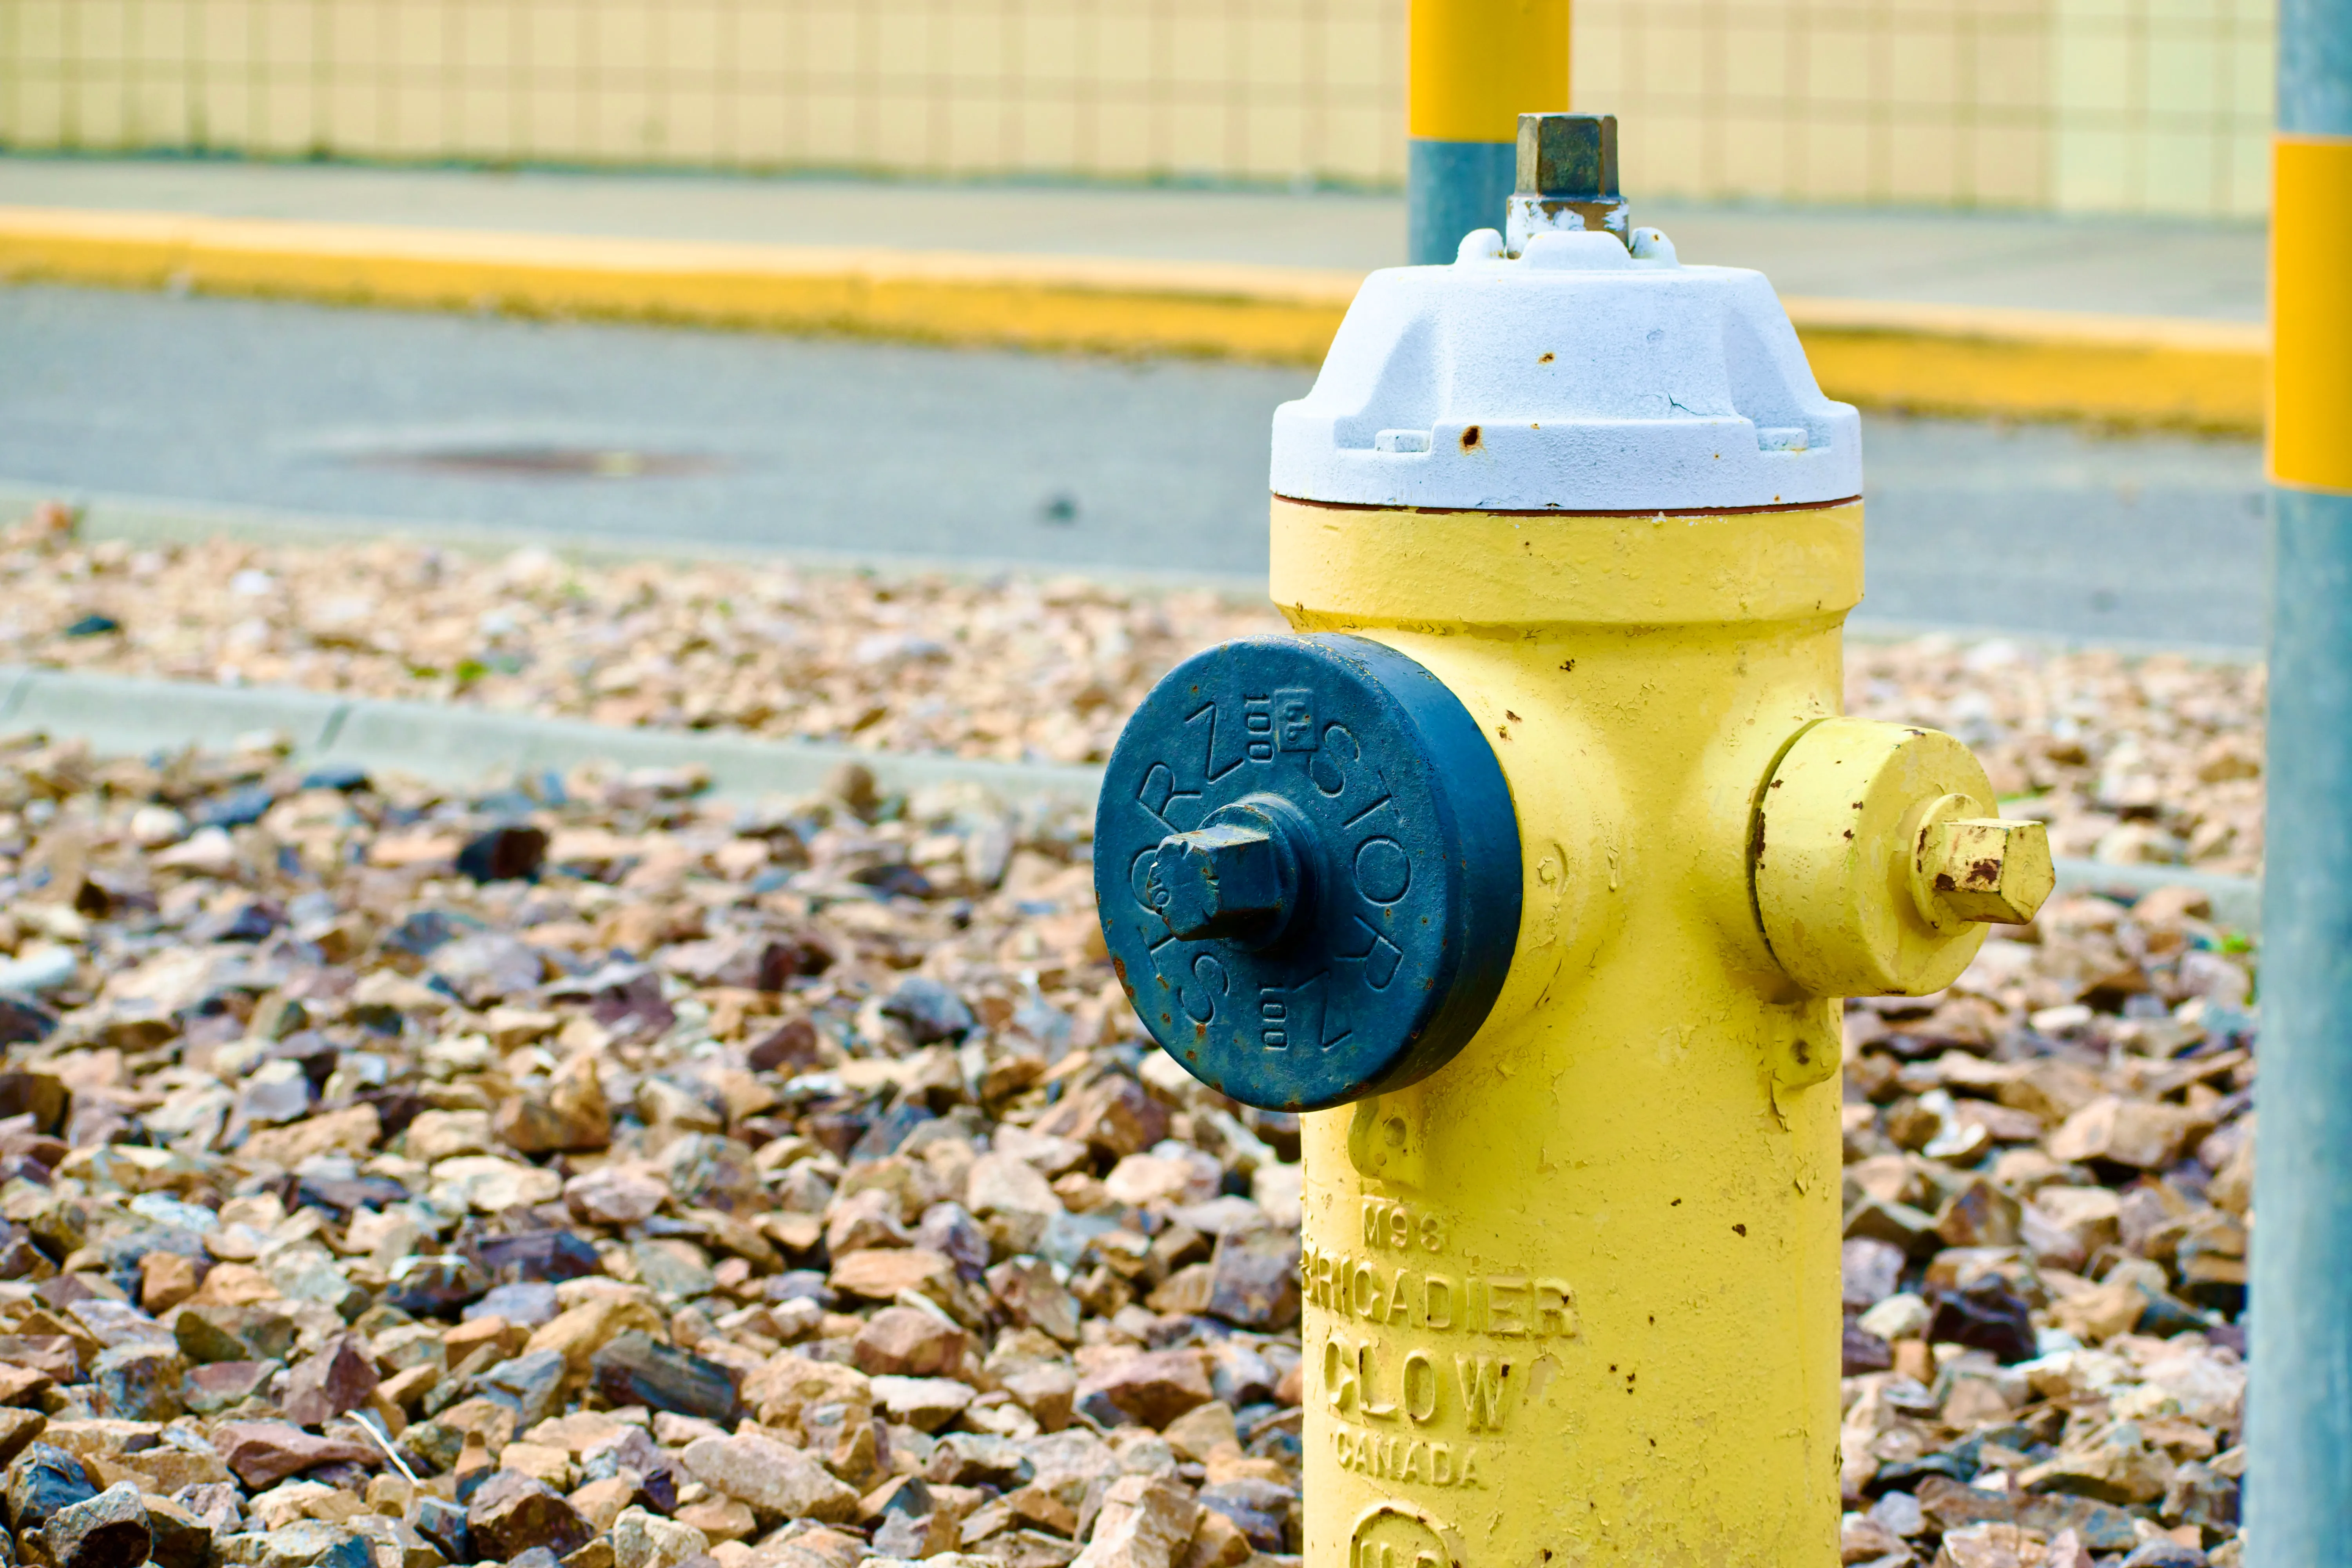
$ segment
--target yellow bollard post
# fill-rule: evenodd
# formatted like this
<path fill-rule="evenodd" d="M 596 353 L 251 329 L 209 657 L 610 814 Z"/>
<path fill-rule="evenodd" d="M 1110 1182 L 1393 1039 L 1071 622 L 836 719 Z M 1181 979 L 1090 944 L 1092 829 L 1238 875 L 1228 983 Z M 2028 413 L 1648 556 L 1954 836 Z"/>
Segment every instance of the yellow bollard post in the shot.
<path fill-rule="evenodd" d="M 1145 701 L 1109 763 L 1097 824 L 1097 889 L 1109 948 L 1152 1035 L 1195 1075 L 1247 1102 L 1304 1109 L 1305 1557 L 1310 1568 L 1540 1568 L 1541 1564 L 1783 1568 L 1835 1562 L 1839 1503 L 1841 994 L 1935 992 L 1958 975 L 1992 922 L 2029 921 L 2053 882 L 2041 825 L 2001 822 L 1981 766 L 1948 735 L 1840 717 L 1842 622 L 1863 591 L 1859 418 L 1820 395 L 1769 285 L 1753 271 L 1681 266 L 1655 229 L 1621 239 L 1588 205 L 1534 202 L 1523 188 L 1503 233 L 1472 233 L 1453 266 L 1377 272 L 1360 293 L 1313 390 L 1275 419 L 1271 595 L 1301 637 L 1230 644 L 1181 665 Z M 1523 171 L 1591 134 L 1595 121 L 1529 116 Z"/>
<path fill-rule="evenodd" d="M 1493 221 L 1501 199 L 1513 188 L 1517 115 L 1523 112 L 1564 107 L 1570 100 L 1570 11 L 1568 0 L 1411 0 L 1408 21 L 1408 258 L 1415 264 L 1449 261 L 1463 235 Z"/>
<path fill-rule="evenodd" d="M 2290 0 L 2279 8 L 2278 121 L 2273 145 L 2271 241 L 2272 384 L 2268 447 L 2273 532 L 2263 969 L 2263 1051 L 2257 1180 L 2262 1222 L 2252 1252 L 2253 1339 L 2248 1405 L 2247 1562 L 2255 1568 L 2294 1568 L 2342 1556 L 2352 1522 L 2352 1493 L 2343 1458 L 2352 1442 L 2352 1408 L 2339 1394 L 2352 1360 L 2352 1274 L 2344 1265 L 2352 1237 L 2352 830 L 2344 805 L 2352 788 L 2352 0 Z"/>

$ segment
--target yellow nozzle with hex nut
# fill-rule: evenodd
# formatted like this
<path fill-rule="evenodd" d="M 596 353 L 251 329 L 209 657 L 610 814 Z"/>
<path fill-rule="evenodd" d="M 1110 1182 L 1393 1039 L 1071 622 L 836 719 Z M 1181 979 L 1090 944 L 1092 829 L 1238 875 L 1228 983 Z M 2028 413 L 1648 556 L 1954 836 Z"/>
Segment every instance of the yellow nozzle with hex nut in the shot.
<path fill-rule="evenodd" d="M 1811 725 L 1793 741 L 1772 772 L 1758 808 L 1752 866 L 1758 915 L 1774 958 L 1800 990 L 1828 995 L 1920 994 L 1943 989 L 1959 975 L 1983 942 L 1985 924 L 2028 922 L 2054 886 L 2053 868 L 2042 824 L 1999 820 L 1985 770 L 1964 746 L 1941 731 L 1840 717 Z"/>

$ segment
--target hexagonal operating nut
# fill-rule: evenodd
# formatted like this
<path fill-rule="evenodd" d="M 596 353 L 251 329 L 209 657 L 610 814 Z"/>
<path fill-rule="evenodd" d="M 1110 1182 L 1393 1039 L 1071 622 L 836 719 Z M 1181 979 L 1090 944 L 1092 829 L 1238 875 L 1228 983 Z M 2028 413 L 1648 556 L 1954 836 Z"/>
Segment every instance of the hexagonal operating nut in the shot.
<path fill-rule="evenodd" d="M 1188 941 L 1256 937 L 1282 922 L 1293 892 L 1285 877 L 1281 851 L 1270 831 L 1227 822 L 1170 836 L 1157 847 L 1153 877 L 1165 897 L 1160 910 L 1173 935 Z"/>
<path fill-rule="evenodd" d="M 1937 907 L 1927 914 L 1970 922 L 2020 925 L 2030 922 L 2054 888 L 2054 868 L 2045 825 L 2040 822 L 1981 818 L 1958 818 L 1934 823 L 1925 832 L 1920 847 L 1921 883 Z"/>

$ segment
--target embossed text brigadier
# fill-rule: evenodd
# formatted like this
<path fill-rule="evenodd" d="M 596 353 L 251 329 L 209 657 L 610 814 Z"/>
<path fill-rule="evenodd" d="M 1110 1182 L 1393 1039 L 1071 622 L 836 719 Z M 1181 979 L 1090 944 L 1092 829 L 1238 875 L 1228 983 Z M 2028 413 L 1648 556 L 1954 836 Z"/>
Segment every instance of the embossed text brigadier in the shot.
<path fill-rule="evenodd" d="M 1680 265 L 1664 235 L 1626 226 L 1609 118 L 1527 115 L 1506 225 L 1466 236 L 1454 264 L 1375 272 L 1354 302 L 1313 390 L 1275 417 L 1271 595 L 1300 636 L 1234 642 L 1188 660 L 1145 699 L 1111 759 L 1097 819 L 1097 888 L 1110 953 L 1154 1038 L 1199 1079 L 1245 1102 L 1305 1110 L 1306 1554 L 1311 1568 L 1816 1565 L 1835 1562 L 1839 1498 L 1840 996 L 1935 992 L 1964 968 L 1990 923 L 2028 921 L 2053 883 L 2042 826 L 2000 821 L 1981 766 L 1942 733 L 1840 718 L 1842 625 L 1863 584 L 1858 416 L 1822 396 L 1768 281 L 1751 270 Z"/>

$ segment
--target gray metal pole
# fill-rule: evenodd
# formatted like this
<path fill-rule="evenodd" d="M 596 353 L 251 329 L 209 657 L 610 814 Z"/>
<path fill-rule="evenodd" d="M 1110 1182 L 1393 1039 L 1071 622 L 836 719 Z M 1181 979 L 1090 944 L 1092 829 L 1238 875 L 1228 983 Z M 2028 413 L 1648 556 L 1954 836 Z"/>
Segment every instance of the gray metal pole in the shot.
<path fill-rule="evenodd" d="M 2252 1321 L 2245 1559 L 2254 1568 L 2314 1568 L 2352 1563 L 2352 0 L 2283 0 L 2279 12 L 2278 134 L 2273 159 L 2272 296 L 2273 357 L 2270 461 L 2275 527 L 2256 1201 L 2251 1299 Z"/>

